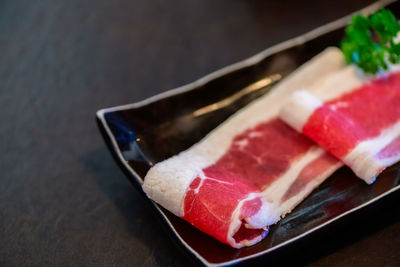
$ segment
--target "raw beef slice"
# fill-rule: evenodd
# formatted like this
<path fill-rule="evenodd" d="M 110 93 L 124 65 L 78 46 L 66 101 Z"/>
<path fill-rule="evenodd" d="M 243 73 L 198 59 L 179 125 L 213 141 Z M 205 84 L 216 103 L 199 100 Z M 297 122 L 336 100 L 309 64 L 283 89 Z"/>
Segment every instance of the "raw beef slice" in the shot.
<path fill-rule="evenodd" d="M 278 118 L 279 107 L 285 97 L 295 90 L 313 85 L 317 80 L 343 68 L 344 64 L 341 54 L 337 49 L 330 48 L 314 58 L 282 81 L 268 94 L 255 101 L 235 114 L 200 141 L 187 150 L 152 167 L 146 176 L 143 188 L 149 197 L 176 215 L 186 220 L 197 228 L 219 240 L 236 248 L 253 245 L 265 237 L 270 226 L 291 210 L 334 171 L 342 164 L 307 138 L 292 129 Z"/>
<path fill-rule="evenodd" d="M 308 136 L 351 168 L 357 175 L 368 183 L 373 183 L 379 173 L 389 166 L 400 160 L 400 73 L 394 69 L 390 72 L 382 74 L 374 78 L 364 75 L 352 66 L 349 66 L 339 72 L 328 77 L 323 84 L 308 89 L 308 92 L 304 91 L 295 92 L 281 110 L 281 118 L 297 130 Z"/>

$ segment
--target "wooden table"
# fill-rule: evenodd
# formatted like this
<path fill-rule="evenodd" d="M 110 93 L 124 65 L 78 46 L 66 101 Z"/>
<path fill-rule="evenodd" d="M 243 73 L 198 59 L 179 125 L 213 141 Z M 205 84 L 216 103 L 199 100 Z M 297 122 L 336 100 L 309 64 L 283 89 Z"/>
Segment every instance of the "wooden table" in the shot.
<path fill-rule="evenodd" d="M 187 266 L 191 262 L 176 247 L 161 227 L 143 199 L 130 184 L 115 164 L 96 127 L 94 116 L 97 109 L 137 101 L 190 82 L 220 68 L 246 58 L 270 46 L 298 35 L 370 4 L 372 0 L 344 1 L 315 0 L 311 1 L 212 0 L 194 1 L 81 0 L 55 1 L 2 0 L 0 4 L 0 137 L 1 158 L 0 193 L 0 265 L 14 266 Z M 324 249 L 315 253 L 305 250 L 305 256 L 295 261 L 297 265 L 373 266 L 380 265 L 392 266 L 400 264 L 400 207 L 387 205 L 380 215 L 383 221 L 359 232 L 353 224 L 341 237 L 334 237 Z"/>

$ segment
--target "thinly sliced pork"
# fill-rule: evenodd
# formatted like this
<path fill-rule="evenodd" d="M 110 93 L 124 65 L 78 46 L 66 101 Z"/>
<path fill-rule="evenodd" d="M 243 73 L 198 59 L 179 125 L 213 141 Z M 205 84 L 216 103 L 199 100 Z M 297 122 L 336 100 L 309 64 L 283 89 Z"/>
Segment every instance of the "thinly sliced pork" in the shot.
<path fill-rule="evenodd" d="M 200 141 L 189 149 L 171 158 L 157 164 L 146 175 L 143 189 L 149 197 L 173 213 L 189 222 L 204 232 L 225 243 L 237 248 L 253 245 L 263 239 L 268 232 L 269 227 L 290 211 L 314 189 L 343 164 L 308 139 L 291 128 L 277 117 L 281 103 L 291 92 L 312 86 L 322 79 L 344 67 L 344 62 L 340 51 L 334 48 L 329 48 L 301 67 L 282 81 L 268 94 L 255 101 L 235 114 Z"/>
<path fill-rule="evenodd" d="M 308 91 L 299 91 L 292 94 L 288 101 L 283 107 L 280 114 L 282 119 L 297 130 L 312 139 L 351 168 L 355 174 L 370 184 L 374 182 L 376 178 L 384 169 L 400 160 L 400 72 L 393 70 L 388 73 L 382 74 L 375 78 L 362 74 L 354 66 L 349 66 L 329 77 L 322 84 L 308 88 Z"/>

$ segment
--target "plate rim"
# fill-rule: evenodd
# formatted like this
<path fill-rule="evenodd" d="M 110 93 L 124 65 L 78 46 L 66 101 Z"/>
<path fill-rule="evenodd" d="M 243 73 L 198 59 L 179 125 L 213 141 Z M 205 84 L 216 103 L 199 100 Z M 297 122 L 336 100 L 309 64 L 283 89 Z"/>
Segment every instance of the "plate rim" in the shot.
<path fill-rule="evenodd" d="M 162 99 L 185 93 L 193 90 L 217 78 L 237 70 L 254 65 L 272 55 L 282 51 L 305 43 L 320 36 L 345 26 L 350 20 L 352 15 L 360 13 L 365 14 L 370 14 L 398 0 L 379 0 L 363 8 L 298 36 L 274 45 L 248 58 L 226 66 L 185 85 L 172 89 L 163 92 L 137 102 L 109 107 L 100 109 L 96 112 L 96 118 L 100 131 L 104 131 L 103 136 L 106 143 L 110 143 L 109 149 L 115 154 L 116 158 L 131 175 L 134 179 L 133 181 L 141 188 L 143 181 L 142 177 L 132 168 L 124 158 L 119 148 L 116 140 L 105 118 L 107 113 L 135 108 L 139 108 L 158 101 Z M 314 227 L 271 248 L 237 259 L 226 261 L 219 263 L 211 263 L 201 256 L 198 252 L 188 245 L 175 229 L 165 213 L 155 202 L 147 198 L 151 204 L 159 213 L 174 235 L 188 251 L 206 266 L 226 266 L 244 262 L 270 253 L 278 249 L 296 241 L 318 230 L 374 203 L 400 189 L 400 184 L 382 194 L 319 225 Z"/>

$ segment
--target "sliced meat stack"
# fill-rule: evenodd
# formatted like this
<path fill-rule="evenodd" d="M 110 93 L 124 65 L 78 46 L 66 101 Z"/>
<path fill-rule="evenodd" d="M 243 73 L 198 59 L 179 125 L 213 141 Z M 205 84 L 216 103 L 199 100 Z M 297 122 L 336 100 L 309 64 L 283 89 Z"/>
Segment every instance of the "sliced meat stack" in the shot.
<path fill-rule="evenodd" d="M 323 83 L 309 88 L 305 91 L 298 91 L 292 94 L 288 101 L 283 107 L 280 113 L 283 120 L 299 131 L 312 139 L 351 168 L 357 175 L 368 183 L 373 183 L 378 174 L 386 168 L 400 160 L 400 72 L 394 70 L 374 78 L 364 75 L 352 66 L 348 67 L 326 78 Z"/>
<path fill-rule="evenodd" d="M 146 175 L 143 188 L 149 197 L 173 213 L 189 222 L 204 232 L 225 243 L 237 248 L 253 245 L 263 239 L 268 232 L 269 226 L 275 223 L 284 215 L 289 212 L 315 188 L 343 164 L 310 140 L 294 130 L 280 120 L 278 114 L 282 101 L 293 91 L 314 86 L 322 79 L 344 67 L 344 62 L 340 51 L 331 47 L 307 63 L 282 81 L 268 94 L 257 100 L 238 112 L 200 141 L 189 149 L 171 158 L 157 164 Z"/>

